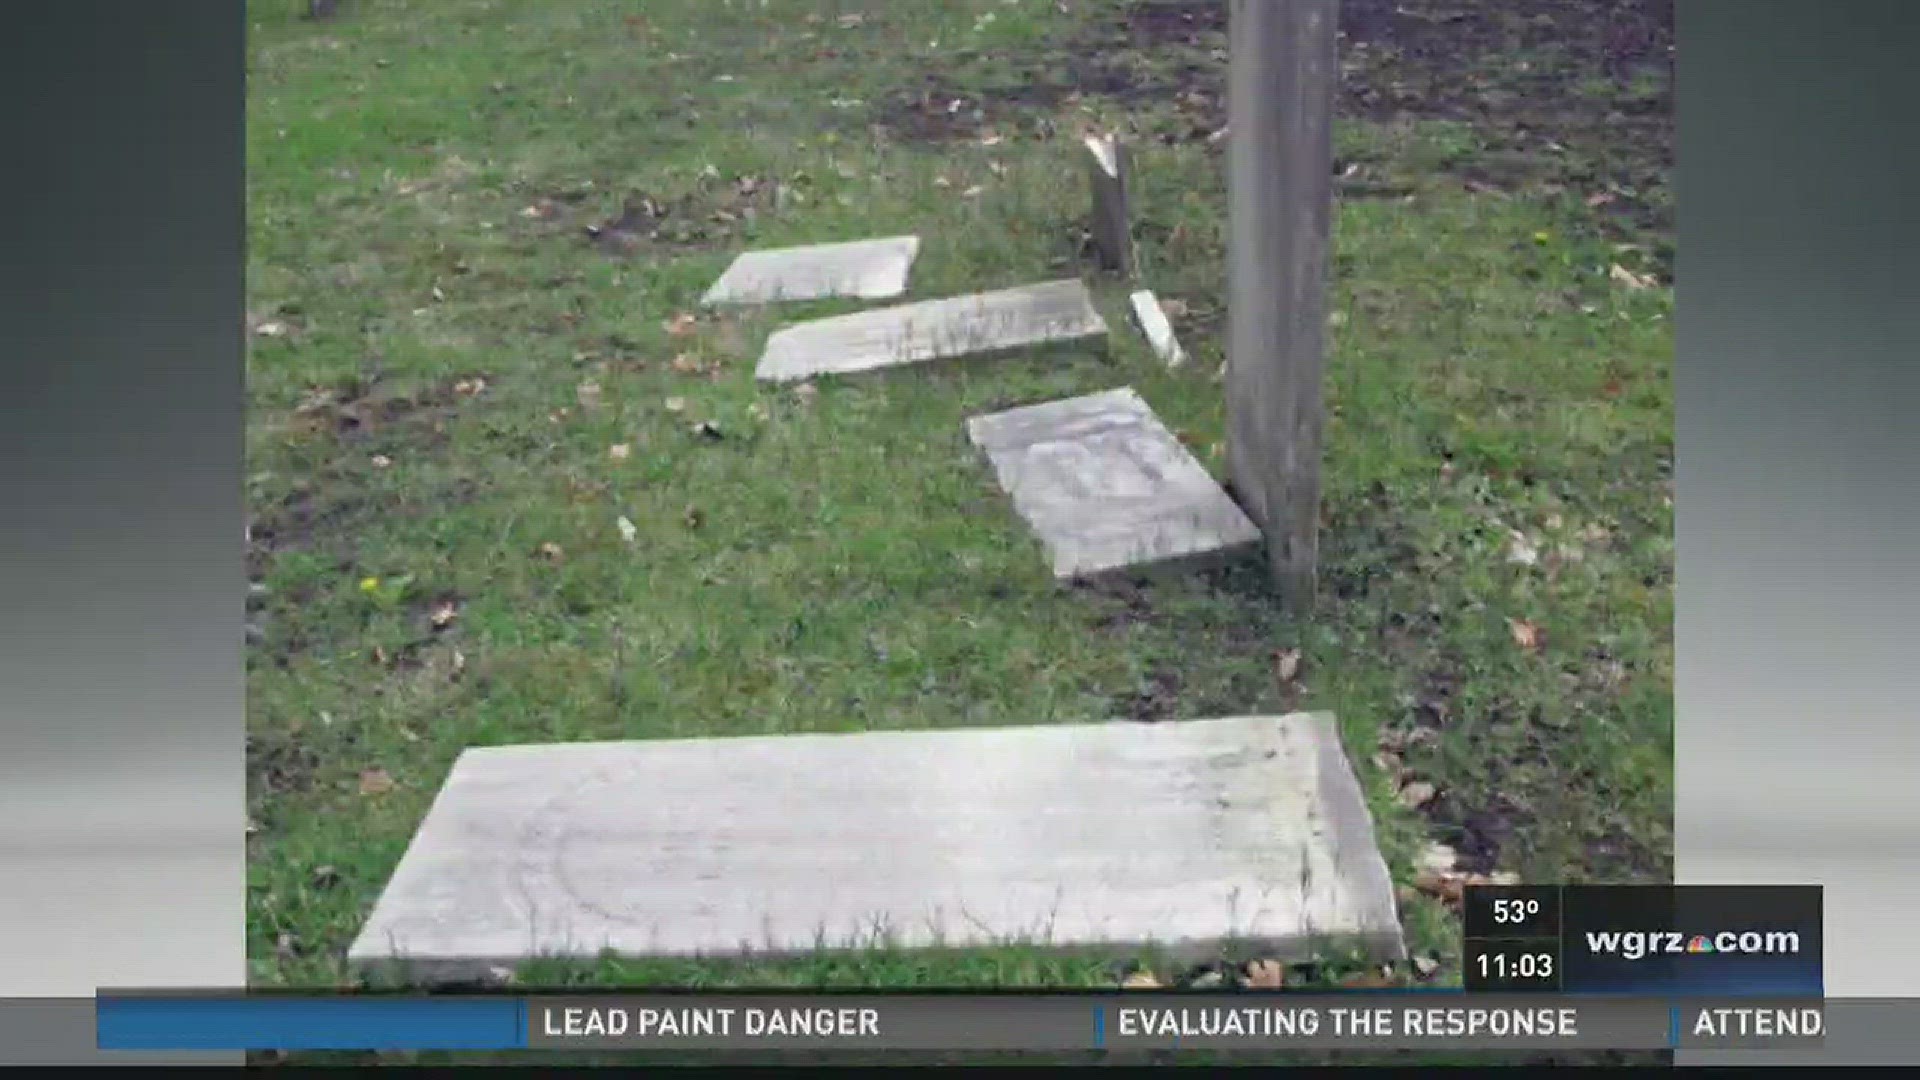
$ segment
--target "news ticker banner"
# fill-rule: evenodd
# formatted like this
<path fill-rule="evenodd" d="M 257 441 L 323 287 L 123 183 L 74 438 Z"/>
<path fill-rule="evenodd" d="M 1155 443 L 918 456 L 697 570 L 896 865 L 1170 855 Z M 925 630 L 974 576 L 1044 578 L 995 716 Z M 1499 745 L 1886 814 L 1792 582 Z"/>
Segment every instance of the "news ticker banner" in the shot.
<path fill-rule="evenodd" d="M 1825 1030 L 1821 955 L 1822 895 L 1818 886 L 1516 886 L 1471 888 L 1463 898 L 1464 991 L 1219 993 L 835 994 L 632 995 L 475 997 L 378 995 L 312 997 L 167 992 L 102 994 L 94 1002 L 101 1049 L 298 1049 L 487 1050 L 543 1048 L 1065 1050 L 1190 1047 L 1608 1049 L 1817 1047 Z"/>
<path fill-rule="evenodd" d="M 102 997 L 96 1003 L 98 1046 L 104 1050 L 439 1050 L 724 1050 L 1079 1051 L 1166 1049 L 1269 1050 L 1501 1050 L 1818 1049 L 1824 1042 L 1826 1002 L 1813 998 L 1662 999 L 1641 997 L 1394 992 L 1225 994 L 1115 992 L 1098 994 L 732 995 L 685 994 L 509 997 Z"/>

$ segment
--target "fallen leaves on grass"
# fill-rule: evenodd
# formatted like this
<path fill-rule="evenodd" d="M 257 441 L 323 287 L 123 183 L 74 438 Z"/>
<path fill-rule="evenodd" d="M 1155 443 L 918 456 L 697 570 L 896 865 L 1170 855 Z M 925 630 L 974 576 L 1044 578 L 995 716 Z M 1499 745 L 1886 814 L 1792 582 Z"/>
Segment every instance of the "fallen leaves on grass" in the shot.
<path fill-rule="evenodd" d="M 667 412 L 676 414 L 684 412 L 687 407 L 687 402 L 685 398 L 681 397 L 669 397 L 663 402 L 663 406 Z"/>
<path fill-rule="evenodd" d="M 1437 795 L 1437 790 L 1434 784 L 1422 781 L 1415 781 L 1402 787 L 1398 793 L 1397 798 L 1402 805 L 1412 809 L 1417 809 L 1431 802 Z"/>
<path fill-rule="evenodd" d="M 1150 971 L 1140 970 L 1129 973 L 1122 979 L 1121 984 L 1122 989 L 1159 989 L 1162 985 Z"/>
<path fill-rule="evenodd" d="M 257 324 L 253 331 L 258 335 L 264 337 L 277 338 L 287 336 L 290 329 L 287 324 L 278 320 L 268 320 Z"/>
<path fill-rule="evenodd" d="M 1413 883 L 1416 889 L 1454 908 L 1463 902 L 1465 888 L 1476 886 L 1512 886 L 1520 884 L 1520 876 L 1507 872 L 1498 872 L 1491 874 L 1451 871 L 1442 873 L 1423 873 L 1416 876 Z"/>
<path fill-rule="evenodd" d="M 579 404 L 583 409 L 595 409 L 600 406 L 602 398 L 602 389 L 599 383 L 589 380 L 581 383 L 576 390 L 576 397 Z"/>
<path fill-rule="evenodd" d="M 374 796 L 390 792 L 395 786 L 395 782 L 385 769 L 376 767 L 364 770 L 359 774 L 358 785 L 359 793 L 364 796 Z"/>
<path fill-rule="evenodd" d="M 1284 965 L 1277 960 L 1264 958 L 1251 961 L 1244 967 L 1240 982 L 1242 986 L 1249 989 L 1277 990 L 1286 987 L 1286 970 Z"/>
<path fill-rule="evenodd" d="M 339 884 L 341 880 L 341 876 L 336 868 L 330 865 L 324 865 L 314 869 L 310 876 L 310 883 L 313 888 L 320 890 L 329 889 Z"/>
<path fill-rule="evenodd" d="M 454 394 L 461 396 L 475 396 L 483 392 L 487 387 L 487 381 L 484 377 L 474 376 L 457 380 L 453 386 Z"/>
<path fill-rule="evenodd" d="M 371 465 L 377 469 L 385 469 L 390 467 L 393 463 L 392 459 L 385 455 L 375 454 L 370 460 Z"/>
<path fill-rule="evenodd" d="M 676 373 L 695 375 L 706 373 L 709 369 L 709 365 L 703 363 L 697 358 L 690 354 L 683 353 L 674 357 L 670 366 Z"/>
<path fill-rule="evenodd" d="M 696 329 L 698 321 L 697 316 L 683 312 L 664 322 L 663 328 L 670 336 L 681 337 L 692 333 Z"/>
<path fill-rule="evenodd" d="M 630 457 L 631 449 L 630 445 L 625 443 L 617 443 L 609 446 L 608 455 L 610 459 L 617 462 L 626 460 Z"/>
<path fill-rule="evenodd" d="M 793 397 L 803 405 L 810 405 L 817 399 L 819 392 L 816 386 L 811 383 L 801 383 L 792 390 Z"/>
<path fill-rule="evenodd" d="M 1518 647 L 1527 652 L 1538 651 L 1544 635 L 1536 623 L 1522 619 L 1509 619 L 1508 624 L 1512 638 Z"/>
<path fill-rule="evenodd" d="M 630 544 L 635 542 L 637 535 L 637 528 L 625 515 L 617 518 L 616 525 L 624 541 Z"/>
<path fill-rule="evenodd" d="M 429 616 L 432 627 L 437 630 L 445 629 L 453 623 L 458 617 L 458 604 L 451 600 L 444 600 L 434 604 Z"/>
<path fill-rule="evenodd" d="M 1429 956 L 1417 956 L 1412 959 L 1412 964 L 1417 975 L 1423 979 L 1431 979 L 1439 970 L 1441 965 L 1439 959 Z"/>
<path fill-rule="evenodd" d="M 683 513 L 683 522 L 689 529 L 699 529 L 704 522 L 704 514 L 698 507 L 689 505 Z"/>
<path fill-rule="evenodd" d="M 709 441 L 718 441 L 724 438 L 724 434 L 721 428 L 711 420 L 701 420 L 692 425 L 691 432 L 696 437 L 705 439 Z"/>

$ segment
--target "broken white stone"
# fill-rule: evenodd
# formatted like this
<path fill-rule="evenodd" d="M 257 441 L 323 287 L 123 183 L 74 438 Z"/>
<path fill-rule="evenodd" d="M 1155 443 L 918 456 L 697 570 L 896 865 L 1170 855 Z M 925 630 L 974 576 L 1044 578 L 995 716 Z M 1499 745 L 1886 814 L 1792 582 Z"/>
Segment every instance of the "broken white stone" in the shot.
<path fill-rule="evenodd" d="M 843 297 L 884 300 L 904 293 L 910 269 L 920 245 L 917 236 L 895 237 L 747 252 L 739 255 L 702 298 L 702 305 L 751 304 Z"/>
<path fill-rule="evenodd" d="M 1363 798 L 1328 714 L 1144 723 L 1133 722 L 474 748 L 463 753 L 348 955 L 360 969 L 396 965 L 419 980 L 464 979 L 538 957 L 591 960 L 605 951 L 632 957 L 811 954 L 818 948 L 983 946 L 1017 941 L 1055 947 L 1161 948 L 1211 958 L 1225 942 L 1258 947 L 1259 955 L 1296 957 L 1327 939 L 1348 939 L 1385 960 L 1405 957 L 1392 888 Z"/>
<path fill-rule="evenodd" d="M 1040 345 L 1067 344 L 1104 340 L 1108 331 L 1084 284 L 1075 278 L 990 292 L 921 302 L 820 319 L 785 328 L 771 335 L 756 369 L 756 377 L 769 381 L 786 381 L 867 371 L 943 358 L 998 355 Z"/>
<path fill-rule="evenodd" d="M 1171 564 L 1184 566 L 1228 557 L 1260 542 L 1260 531 L 1206 470 L 1162 424 L 1134 390 L 1123 388 L 969 419 L 970 440 L 986 452 L 1015 509 L 1040 537 L 1058 579 L 1074 579 Z"/>
<path fill-rule="evenodd" d="M 1170 370 L 1185 364 L 1186 357 L 1174 334 L 1170 321 L 1153 293 L 1147 289 L 1131 293 L 1130 302 L 1136 321 L 1155 352 Z"/>

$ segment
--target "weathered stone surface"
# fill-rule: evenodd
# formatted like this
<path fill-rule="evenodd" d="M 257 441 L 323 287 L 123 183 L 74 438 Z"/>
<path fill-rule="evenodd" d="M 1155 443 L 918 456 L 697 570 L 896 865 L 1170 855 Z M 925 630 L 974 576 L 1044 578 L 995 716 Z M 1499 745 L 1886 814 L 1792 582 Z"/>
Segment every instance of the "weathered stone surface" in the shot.
<path fill-rule="evenodd" d="M 756 370 L 757 377 L 771 382 L 859 372 L 944 358 L 1000 355 L 1036 346 L 1104 340 L 1108 330 L 1082 281 L 1069 279 L 978 294 L 908 304 L 816 320 L 785 328 L 770 336 Z"/>
<path fill-rule="evenodd" d="M 901 947 L 975 946 L 1015 940 L 1053 946 L 1127 949 L 1150 943 L 1203 958 L 1229 939 L 1274 955 L 1297 955 L 1311 936 L 1349 937 L 1388 959 L 1404 956 L 1392 890 L 1364 801 L 1326 714 L 1149 723 L 1127 722 L 940 731 L 825 734 L 470 749 L 461 757 L 348 957 L 361 968 L 401 959 L 415 978 L 460 978 L 534 957 L 790 954 L 886 941 Z"/>
<path fill-rule="evenodd" d="M 1069 579 L 1226 556 L 1260 542 L 1257 528 L 1130 387 L 1015 409 L 968 420 L 971 440 L 988 453 L 1001 485 L 1046 547 L 1057 577 Z"/>
<path fill-rule="evenodd" d="M 1174 334 L 1170 321 L 1153 293 L 1145 289 L 1131 293 L 1130 302 L 1137 324 L 1155 352 L 1168 368 L 1178 368 L 1185 363 L 1186 357 Z"/>
<path fill-rule="evenodd" d="M 910 269 L 920 244 L 914 235 L 838 243 L 747 252 L 737 257 L 703 297 L 702 305 L 753 304 L 841 297 L 884 300 L 904 293 Z"/>

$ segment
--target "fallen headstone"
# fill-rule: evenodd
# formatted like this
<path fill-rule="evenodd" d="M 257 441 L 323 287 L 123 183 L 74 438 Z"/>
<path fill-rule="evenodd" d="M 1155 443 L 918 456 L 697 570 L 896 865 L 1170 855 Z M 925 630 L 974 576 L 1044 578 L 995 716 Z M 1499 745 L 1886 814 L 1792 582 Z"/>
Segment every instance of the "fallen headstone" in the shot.
<path fill-rule="evenodd" d="M 1185 567 L 1230 556 L 1259 543 L 1260 531 L 1130 387 L 1025 407 L 969 419 L 969 436 L 989 457 L 1002 487 L 1045 546 L 1057 579 L 1076 579 L 1156 567 Z"/>
<path fill-rule="evenodd" d="M 748 252 L 738 256 L 702 297 L 702 305 L 751 304 L 831 298 L 888 299 L 904 293 L 910 268 L 917 254 L 920 240 L 912 235 Z"/>
<path fill-rule="evenodd" d="M 921 302 L 825 318 L 787 327 L 771 335 L 756 369 L 756 377 L 769 381 L 786 381 L 860 372 L 944 358 L 1002 355 L 1040 345 L 1084 343 L 1104 339 L 1108 331 L 1084 284 L 1075 278 L 990 292 Z"/>
<path fill-rule="evenodd" d="M 1186 357 L 1174 334 L 1170 321 L 1153 293 L 1147 289 L 1131 293 L 1130 302 L 1137 323 L 1157 355 L 1169 369 L 1177 368 L 1184 364 Z"/>
<path fill-rule="evenodd" d="M 466 979 L 534 958 L 784 956 L 877 945 L 916 948 L 1009 944 L 1135 950 L 1146 945 L 1209 959 L 1225 944 L 1301 959 L 1311 946 L 1343 938 L 1388 961 L 1405 957 L 1393 891 L 1361 792 L 1328 714 L 1143 723 L 1137 722 L 470 748 L 460 758 L 347 957 L 358 969 L 399 968 L 416 981 Z"/>
<path fill-rule="evenodd" d="M 1134 259 L 1128 204 L 1129 155 L 1125 146 L 1116 135 L 1098 136 L 1088 135 L 1083 143 L 1088 153 L 1088 171 L 1092 196 L 1090 231 L 1102 267 L 1125 276 L 1132 275 Z"/>

